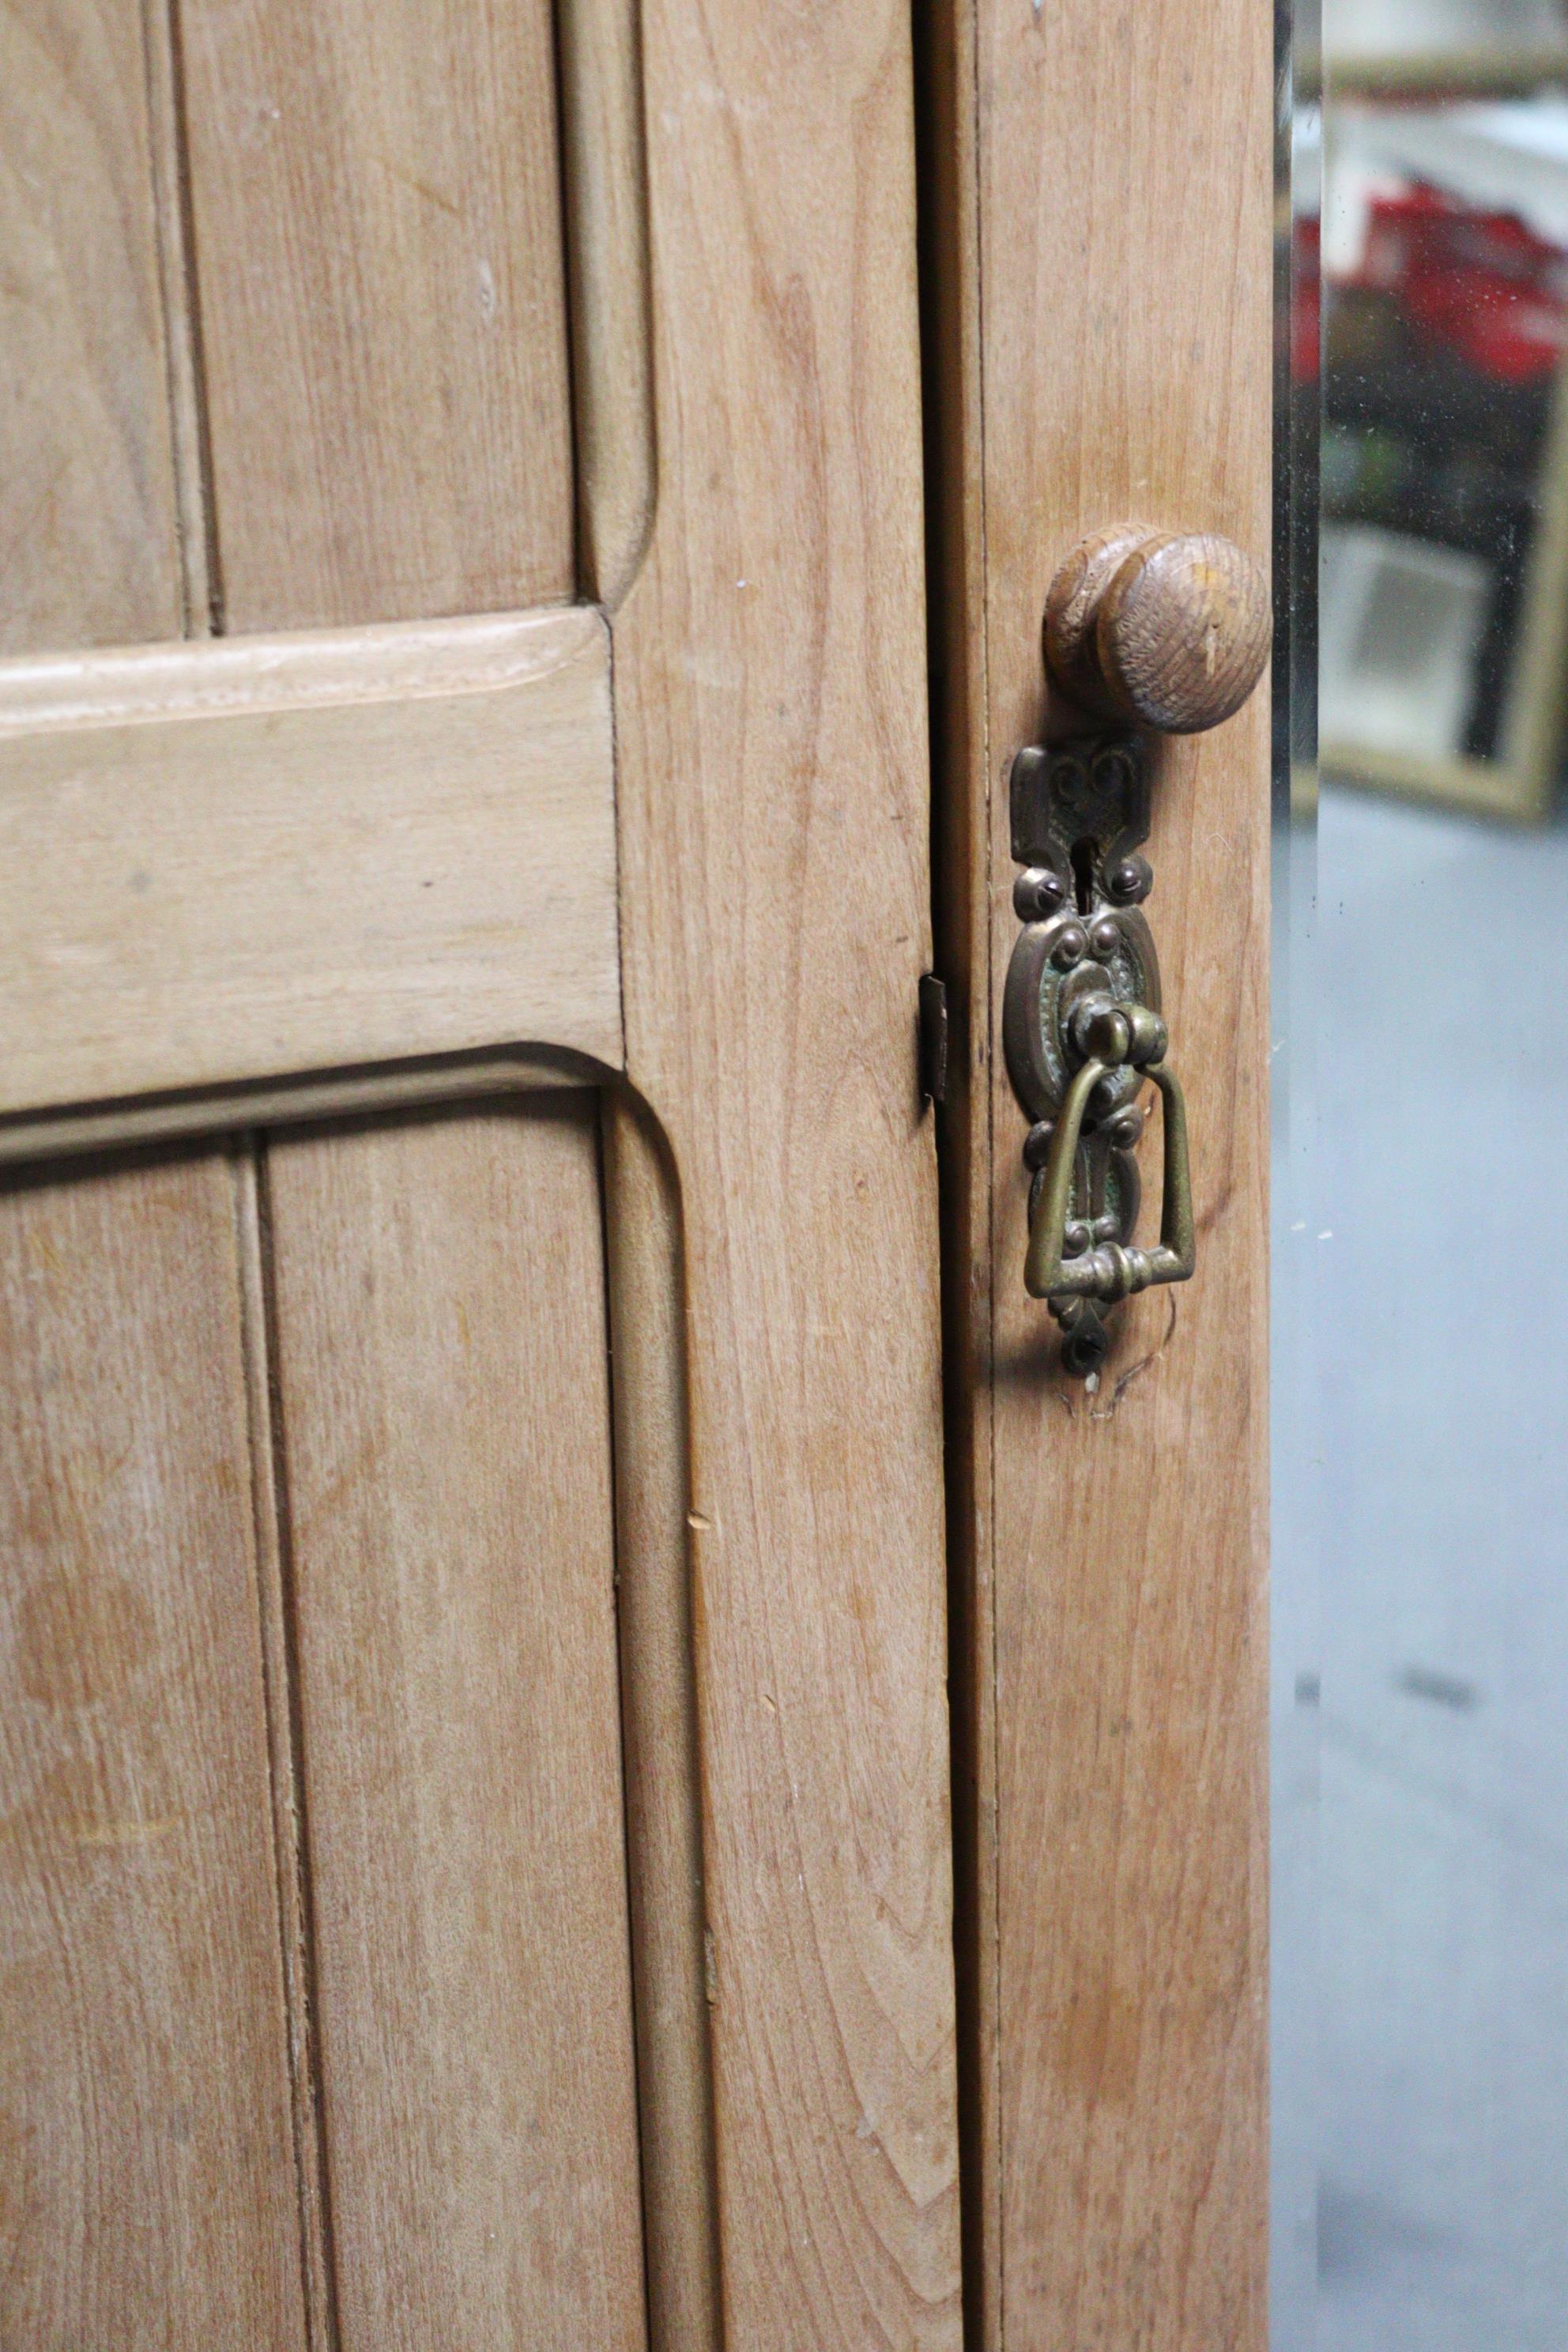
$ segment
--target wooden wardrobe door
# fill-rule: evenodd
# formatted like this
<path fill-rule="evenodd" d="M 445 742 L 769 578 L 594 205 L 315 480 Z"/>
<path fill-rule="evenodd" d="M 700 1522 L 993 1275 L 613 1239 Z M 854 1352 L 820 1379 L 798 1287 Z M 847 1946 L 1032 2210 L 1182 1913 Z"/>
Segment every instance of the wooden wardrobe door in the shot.
<path fill-rule="evenodd" d="M 6 2011 L 27 2205 L 1 2204 L 0 2336 L 38 2352 L 95 2332 L 138 2345 L 588 2345 L 692 2352 L 886 2342 L 956 2352 L 960 2331 L 936 1163 L 914 1033 L 931 909 L 912 54 L 897 0 L 799 13 L 734 0 L 482 0 L 482 5 L 31 0 L 3 33 L 26 167 L 0 189 L 0 259 L 26 288 L 0 507 L 19 552 L 0 685 L 0 1302 L 25 1337 L 1 1374 L 24 1569 L 0 1564 L 0 1693 L 16 1696 L 18 1802 L 61 1758 L 101 1751 L 105 1795 L 37 1812 L 0 1856 L 0 1961 L 68 1987 Z M 157 2136 L 204 2072 L 221 2076 L 178 2163 Z M 59 1701 L 30 1696 L 33 1587 Z M 68 2010 L 75 2034 L 63 2079 L 44 2037 Z"/>
<path fill-rule="evenodd" d="M 1268 718 L 1267 688 L 1211 733 L 1142 739 L 1152 779 L 1148 917 L 1157 944 L 1173 1063 L 1187 1090 L 1197 1240 L 1194 1277 L 1118 1306 L 1111 1355 L 1089 1381 L 1064 1370 L 1060 1330 L 1023 1286 L 1031 1189 L 1021 1109 L 1001 1051 L 1005 979 L 1018 930 L 1007 777 L 1019 748 L 1106 722 L 1048 704 L 1040 626 L 1052 575 L 1084 535 L 1122 524 L 1226 535 L 1265 570 L 1269 560 L 1274 23 L 1252 0 L 950 0 L 927 14 L 934 606 L 940 649 L 942 968 L 963 1029 L 948 1108 L 961 1939 L 969 2047 L 965 2205 L 978 2342 L 1261 2352 L 1266 2339 L 1267 1335 Z M 1148 1191 L 1159 1197 L 1156 1120 L 1140 1153 Z"/>

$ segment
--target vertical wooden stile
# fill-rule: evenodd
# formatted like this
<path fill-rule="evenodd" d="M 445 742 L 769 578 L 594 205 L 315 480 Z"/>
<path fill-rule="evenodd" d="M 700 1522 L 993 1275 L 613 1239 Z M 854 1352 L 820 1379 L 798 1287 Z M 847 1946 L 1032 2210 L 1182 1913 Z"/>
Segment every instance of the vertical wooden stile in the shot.
<path fill-rule="evenodd" d="M 1263 563 L 1270 545 L 1272 21 L 1247 1 L 946 0 L 925 14 L 930 211 L 927 332 L 937 617 L 940 955 L 968 1034 L 944 1127 L 951 1433 L 954 1443 L 954 1603 L 963 1925 L 969 2249 L 976 2352 L 1016 2342 L 1146 2346 L 1150 2352 L 1260 2352 L 1265 2340 L 1266 1356 L 1268 696 L 1209 735 L 1154 746 L 1152 919 L 1175 1062 L 1189 1094 L 1199 1225 L 1197 1274 L 1190 1286 L 1129 1303 L 1110 1362 L 1092 1387 L 1064 1375 L 1054 1325 L 1022 1286 L 1028 1184 L 1019 1156 L 1026 1128 L 997 1051 L 1002 981 L 1016 931 L 1005 791 L 1010 759 L 1047 721 L 1039 624 L 1052 572 L 1082 533 L 1126 520 L 1226 533 Z"/>
<path fill-rule="evenodd" d="M 868 2341 L 952 2352 L 960 2335 L 935 1162 L 918 1089 L 913 1019 L 930 939 L 912 111 L 909 13 L 889 0 L 841 10 L 760 10 L 749 0 L 650 0 L 642 7 L 658 482 L 647 553 L 615 618 L 623 970 L 628 1076 L 654 1110 L 680 1172 L 691 1416 L 694 1618 L 707 1820 L 706 1892 L 726 2342 L 752 2352 L 831 2352 Z"/>

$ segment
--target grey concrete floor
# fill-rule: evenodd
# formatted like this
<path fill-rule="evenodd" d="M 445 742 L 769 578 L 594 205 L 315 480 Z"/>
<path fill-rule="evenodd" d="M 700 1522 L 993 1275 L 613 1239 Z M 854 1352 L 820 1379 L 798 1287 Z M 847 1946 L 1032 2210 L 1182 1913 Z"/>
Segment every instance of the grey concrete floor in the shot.
<path fill-rule="evenodd" d="M 1277 1613 L 1275 2110 L 1276 2114 L 1276 2352 L 1562 2352 L 1568 2344 L 1568 831 L 1519 833 L 1344 791 L 1324 790 L 1319 819 L 1317 939 L 1297 961 L 1282 1021 L 1303 1076 L 1295 1154 L 1277 1225 L 1275 1547 Z M 1315 1138 L 1303 1144 L 1315 1059 Z"/>

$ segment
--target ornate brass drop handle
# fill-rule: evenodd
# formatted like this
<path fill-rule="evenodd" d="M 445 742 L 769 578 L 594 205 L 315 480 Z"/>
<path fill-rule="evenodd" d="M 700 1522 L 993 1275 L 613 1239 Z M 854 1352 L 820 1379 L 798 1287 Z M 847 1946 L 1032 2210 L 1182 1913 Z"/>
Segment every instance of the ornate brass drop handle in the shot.
<path fill-rule="evenodd" d="M 1153 1285 L 1188 1280 L 1194 1268 L 1194 1235 L 1184 1098 L 1177 1076 L 1163 1063 L 1168 1038 L 1163 1020 L 1142 1004 L 1089 996 L 1079 1003 L 1073 1024 L 1088 1056 L 1074 1075 L 1052 1134 L 1039 1193 L 1033 1211 L 1024 1281 L 1031 1296 L 1050 1300 L 1088 1297 L 1109 1305 Z M 1110 1238 L 1068 1258 L 1065 1248 L 1068 1211 L 1086 1113 L 1100 1083 L 1121 1067 L 1142 1069 L 1153 1079 L 1163 1098 L 1164 1141 L 1161 1241 L 1152 1253 Z"/>
<path fill-rule="evenodd" d="M 1184 1096 L 1166 1056 L 1157 953 L 1142 907 L 1154 877 L 1140 848 L 1149 831 L 1148 778 L 1141 728 L 1192 732 L 1231 716 L 1258 682 L 1270 636 L 1268 587 L 1259 570 L 1227 541 L 1207 534 L 1184 538 L 1126 528 L 1082 541 L 1055 577 L 1046 608 L 1046 655 L 1054 680 L 1085 716 L 1083 727 L 1052 749 L 1028 745 L 1013 761 L 1010 788 L 1016 908 L 1024 926 L 1013 950 L 1004 1001 L 1004 1043 L 1013 1087 L 1032 1122 L 1023 1154 L 1032 1177 L 1026 1288 L 1049 1304 L 1064 1332 L 1064 1364 L 1079 1376 L 1096 1370 L 1109 1350 L 1106 1310 L 1148 1286 L 1188 1280 L 1194 1269 L 1194 1224 Z M 1163 1171 L 1160 1243 L 1151 1250 L 1134 1243 L 1141 1190 L 1135 1151 L 1143 1129 L 1145 1079 L 1163 1098 Z"/>

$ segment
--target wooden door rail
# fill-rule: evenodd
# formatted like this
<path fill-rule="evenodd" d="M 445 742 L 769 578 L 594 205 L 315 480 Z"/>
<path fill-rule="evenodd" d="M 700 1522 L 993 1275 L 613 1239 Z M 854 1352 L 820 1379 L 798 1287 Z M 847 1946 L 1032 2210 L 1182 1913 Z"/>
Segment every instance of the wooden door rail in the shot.
<path fill-rule="evenodd" d="M 513 615 L 144 647 L 0 663 L 0 1116 L 521 1044 L 566 1049 L 618 1070 L 622 1053 L 608 631 L 596 610 L 567 606 Z"/>

